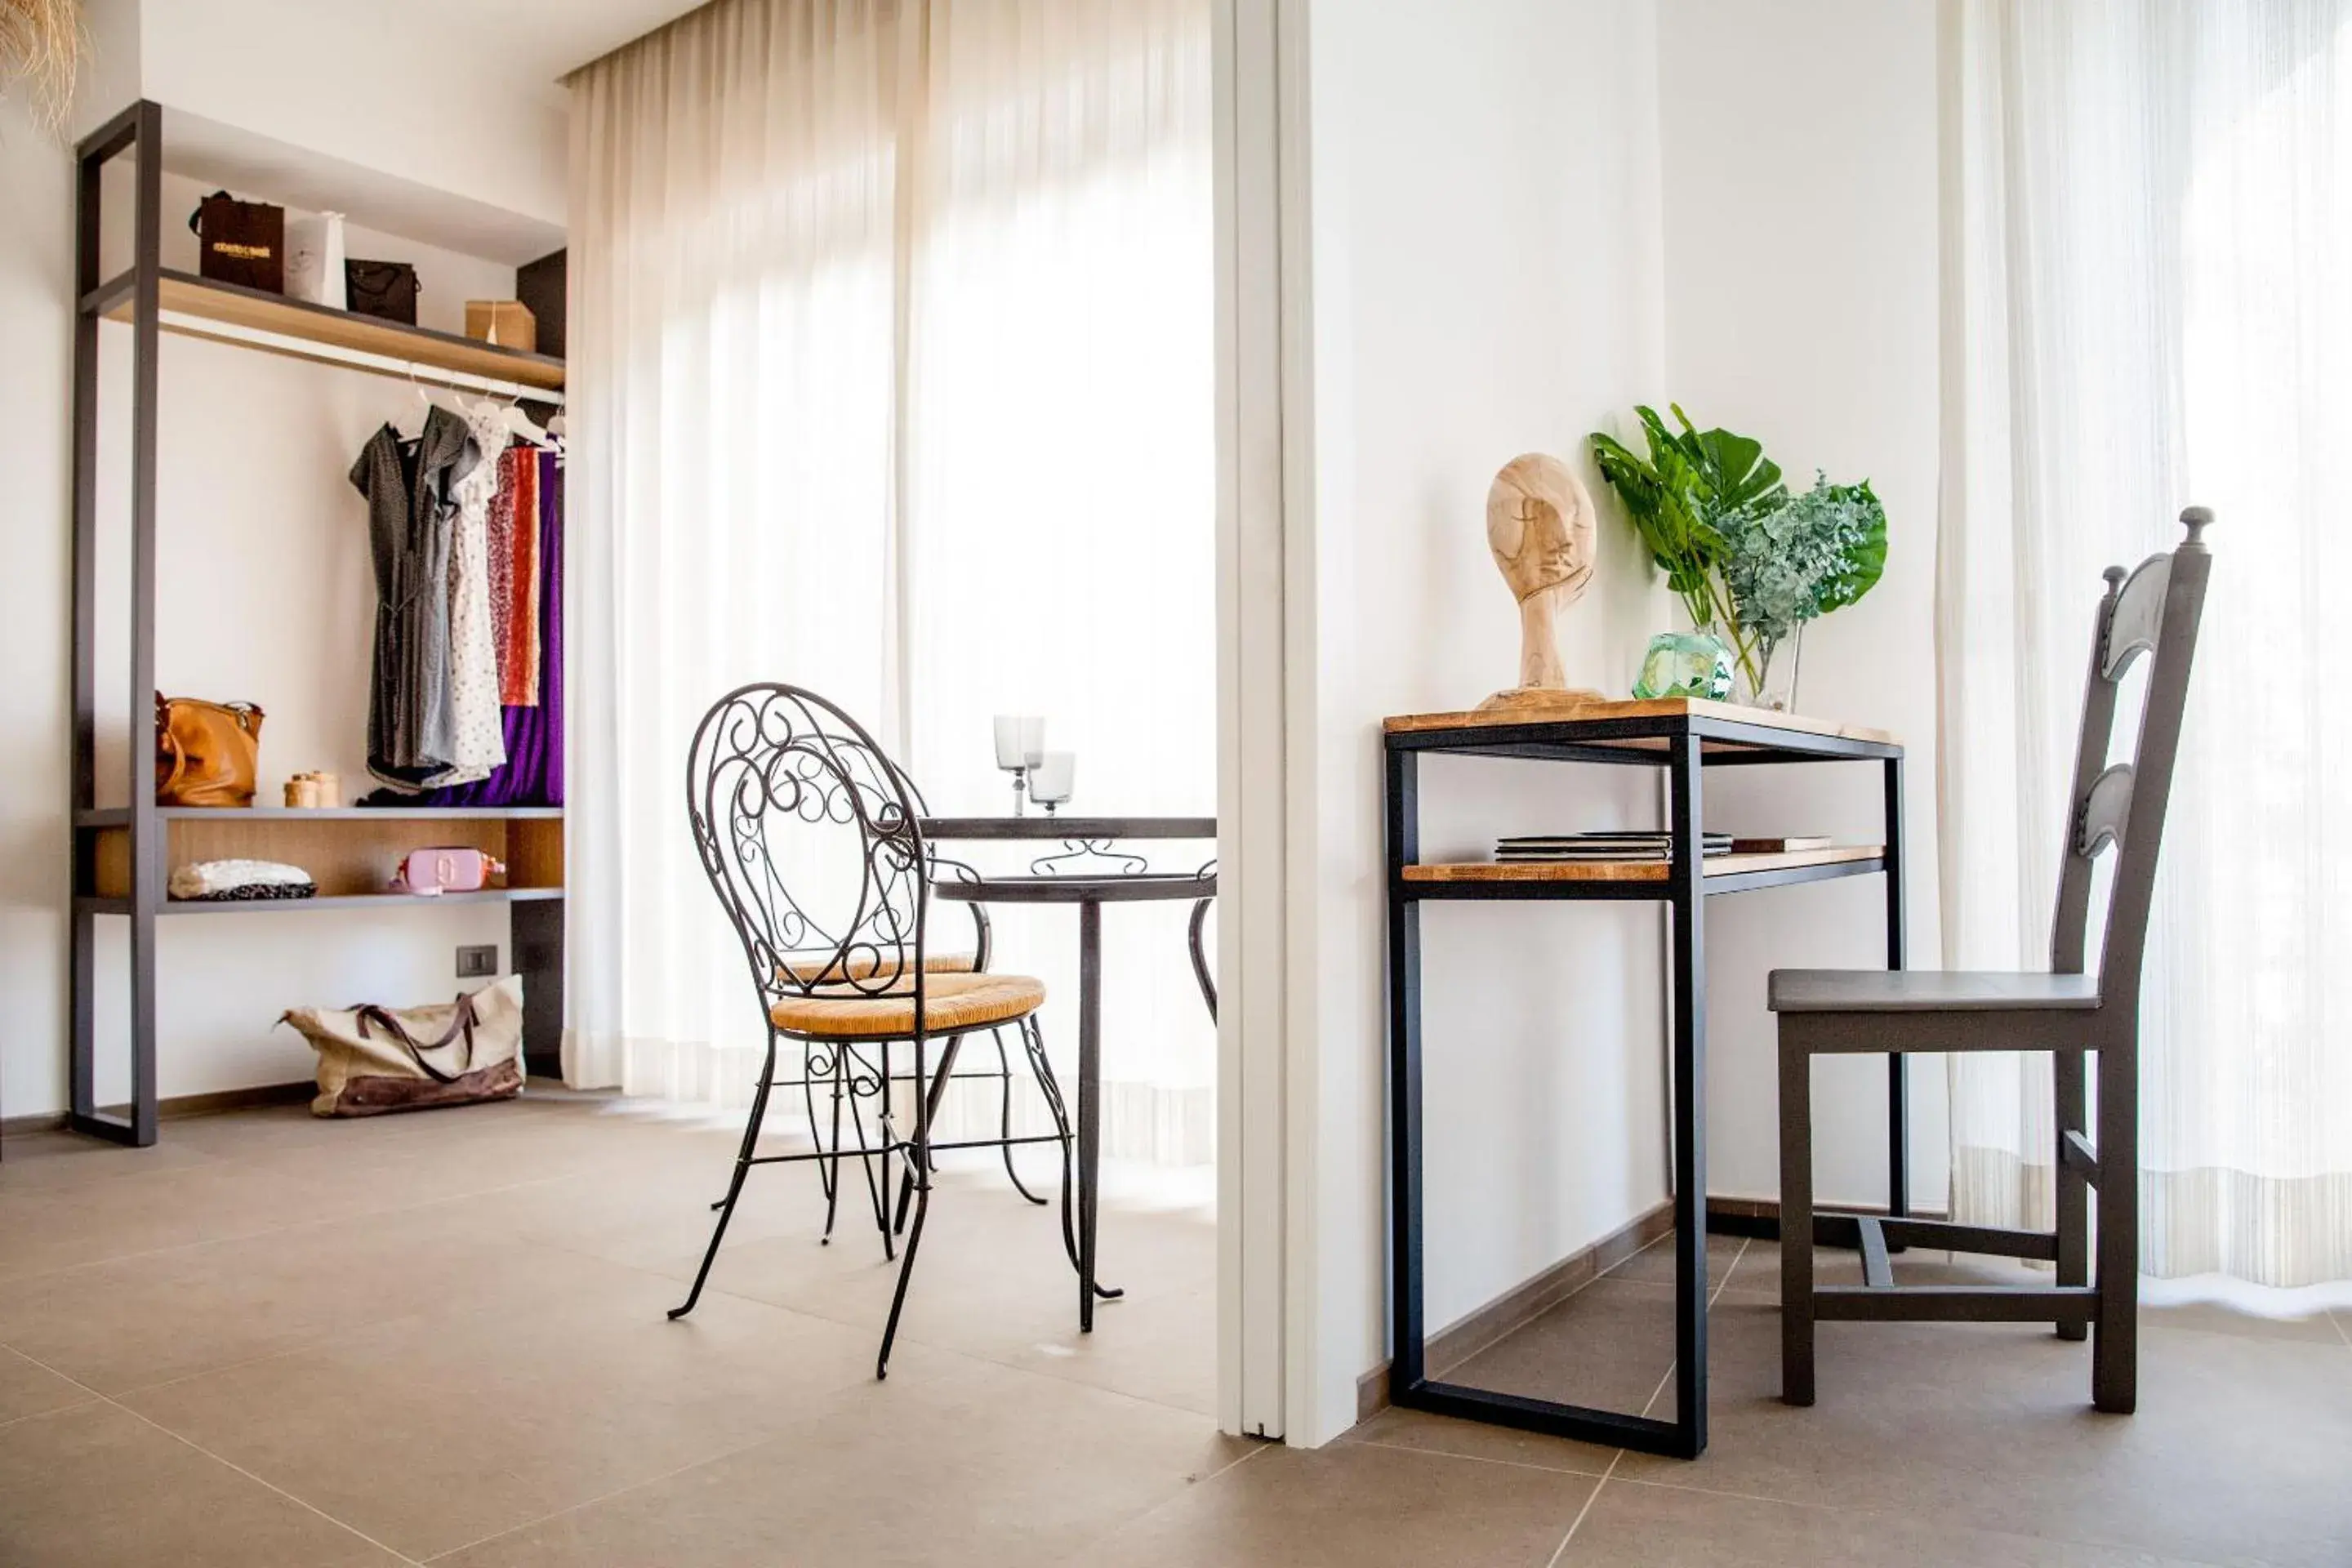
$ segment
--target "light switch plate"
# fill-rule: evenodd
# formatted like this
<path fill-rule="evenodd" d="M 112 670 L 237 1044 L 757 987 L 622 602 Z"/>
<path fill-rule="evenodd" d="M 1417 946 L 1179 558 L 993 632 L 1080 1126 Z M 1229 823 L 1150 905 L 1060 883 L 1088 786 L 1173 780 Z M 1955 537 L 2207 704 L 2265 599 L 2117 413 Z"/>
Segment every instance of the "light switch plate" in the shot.
<path fill-rule="evenodd" d="M 494 944 L 459 946 L 457 951 L 457 974 L 458 978 L 493 978 L 498 973 L 499 948 Z"/>

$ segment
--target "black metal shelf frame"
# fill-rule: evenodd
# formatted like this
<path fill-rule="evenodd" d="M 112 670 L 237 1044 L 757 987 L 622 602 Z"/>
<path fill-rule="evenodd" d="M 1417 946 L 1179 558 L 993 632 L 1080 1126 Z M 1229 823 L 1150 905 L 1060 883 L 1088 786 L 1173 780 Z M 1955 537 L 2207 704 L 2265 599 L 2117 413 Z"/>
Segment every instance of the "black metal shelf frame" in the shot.
<path fill-rule="evenodd" d="M 1384 737 L 1391 1217 L 1391 1401 L 1402 1406 L 1669 1457 L 1695 1459 L 1706 1447 L 1706 957 L 1702 910 L 1707 896 L 1857 875 L 1884 875 L 1887 966 L 1905 967 L 1903 749 L 1895 743 L 1688 712 L 1389 732 Z M 1672 1121 L 1675 1277 L 1675 1410 L 1670 1420 L 1452 1384 L 1431 1377 L 1425 1361 L 1421 909 L 1433 900 L 1664 901 L 1672 911 Z M 1428 753 L 1664 768 L 1673 852 L 1664 881 L 1408 881 L 1403 868 L 1420 861 L 1419 759 Z M 1715 766 L 1828 762 L 1874 762 L 1882 769 L 1884 847 L 1879 858 L 1706 878 L 1700 852 L 1704 771 Z M 1903 1056 L 1888 1055 L 1889 1215 L 1907 1215 L 1907 1100 Z M 1763 1227 L 1749 1220 L 1722 1226 L 1747 1235 Z"/>
<path fill-rule="evenodd" d="M 70 1008 L 70 1127 L 130 1146 L 152 1146 L 158 1135 L 156 920 L 164 915 L 359 907 L 425 900 L 351 897 L 176 906 L 163 896 L 168 821 L 189 817 L 421 817 L 523 819 L 562 816 L 561 807 L 403 812 L 392 810 L 200 812 L 159 808 L 154 799 L 152 743 L 138 745 L 138 716 L 152 711 L 156 676 L 158 356 L 163 284 L 168 274 L 161 264 L 163 132 L 160 105 L 141 100 L 80 142 L 77 150 L 72 489 L 72 701 Z M 100 321 L 125 310 L 131 343 L 128 701 L 134 726 L 120 808 L 97 805 L 99 388 Z M 444 896 L 442 901 L 509 903 L 513 966 L 527 975 L 525 1050 L 540 1062 L 560 1047 L 564 915 L 562 889 L 519 889 Z M 97 920 L 128 921 L 129 1114 L 100 1109 L 96 1089 Z M 101 174 L 110 161 L 133 154 L 133 264 L 111 278 L 101 278 Z M 99 837 L 121 832 L 129 838 L 129 896 L 101 898 L 95 889 Z M 447 337 L 415 328 L 418 343 Z"/>

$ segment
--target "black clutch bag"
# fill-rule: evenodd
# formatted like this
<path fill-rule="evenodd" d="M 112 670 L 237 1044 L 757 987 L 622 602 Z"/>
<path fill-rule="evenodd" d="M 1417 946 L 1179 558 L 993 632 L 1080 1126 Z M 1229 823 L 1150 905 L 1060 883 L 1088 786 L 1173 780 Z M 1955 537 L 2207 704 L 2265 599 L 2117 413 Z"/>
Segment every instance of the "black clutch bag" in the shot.
<path fill-rule="evenodd" d="M 352 311 L 413 326 L 415 322 L 418 281 L 415 268 L 406 263 L 348 258 L 346 262 L 347 308 Z"/>

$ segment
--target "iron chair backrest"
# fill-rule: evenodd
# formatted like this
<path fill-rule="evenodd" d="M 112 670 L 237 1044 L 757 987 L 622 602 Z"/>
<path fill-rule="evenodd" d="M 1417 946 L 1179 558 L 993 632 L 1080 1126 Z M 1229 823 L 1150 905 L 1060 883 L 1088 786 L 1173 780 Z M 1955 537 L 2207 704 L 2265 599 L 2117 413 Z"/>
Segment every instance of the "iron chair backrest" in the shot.
<path fill-rule="evenodd" d="M 696 731 L 686 770 L 689 817 L 699 860 L 742 945 L 764 1009 L 789 995 L 911 995 L 920 1017 L 928 873 L 918 806 L 906 775 L 856 721 L 824 698 L 790 685 L 762 681 L 731 690 L 709 710 Z M 831 886 L 788 888 L 786 872 L 815 868 L 814 849 L 835 848 Z"/>
<path fill-rule="evenodd" d="M 2210 561 L 2201 536 L 2213 516 L 2206 508 L 2190 507 L 2180 515 L 2188 536 L 2172 552 L 2151 555 L 2128 575 L 2114 565 L 2105 570 L 2107 590 L 2098 607 L 2063 849 L 2062 871 L 2053 927 L 2052 972 L 2083 973 L 2093 871 L 2098 856 L 2112 846 L 2117 852 L 2101 952 L 2101 1006 L 2135 1016 L 2161 836 L 2166 816 Z M 2143 653 L 2152 657 L 2132 761 L 2110 765 L 2106 762 L 2120 682 Z"/>

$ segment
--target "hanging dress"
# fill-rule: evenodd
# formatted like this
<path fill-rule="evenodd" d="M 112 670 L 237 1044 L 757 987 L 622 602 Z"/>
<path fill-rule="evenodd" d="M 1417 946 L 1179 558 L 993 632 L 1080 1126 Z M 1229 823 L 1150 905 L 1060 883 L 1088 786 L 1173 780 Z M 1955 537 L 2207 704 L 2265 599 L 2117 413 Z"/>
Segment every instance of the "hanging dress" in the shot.
<path fill-rule="evenodd" d="M 413 790 L 434 784 L 450 770 L 455 752 L 448 674 L 451 558 L 456 512 L 448 487 L 476 464 L 465 422 L 436 405 L 427 412 L 419 438 L 404 442 L 391 424 L 383 425 L 363 447 L 348 478 L 367 500 L 371 551 L 379 598 L 373 638 L 367 752 L 370 773 L 397 789 Z"/>
<path fill-rule="evenodd" d="M 488 538 L 489 510 L 499 487 L 499 461 L 508 436 L 499 405 L 486 402 L 467 405 L 466 416 L 476 461 L 455 479 L 450 490 L 457 506 L 448 575 L 449 621 L 448 681 L 452 742 L 448 770 L 432 782 L 437 786 L 454 786 L 484 780 L 506 761 L 500 710 L 500 678 L 492 610 Z"/>

